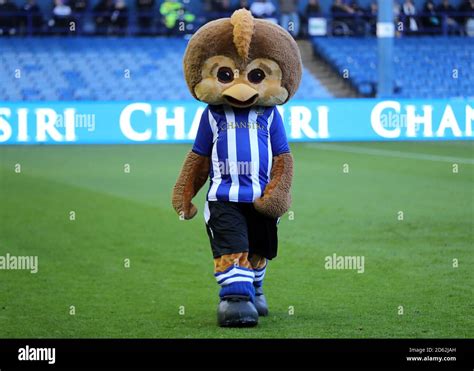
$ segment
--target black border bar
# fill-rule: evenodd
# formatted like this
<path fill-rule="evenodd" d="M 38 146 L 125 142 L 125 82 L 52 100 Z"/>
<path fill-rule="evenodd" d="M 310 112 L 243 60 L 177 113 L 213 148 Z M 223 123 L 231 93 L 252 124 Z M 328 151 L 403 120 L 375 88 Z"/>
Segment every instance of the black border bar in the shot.
<path fill-rule="evenodd" d="M 240 340 L 226 339 L 78 339 L 0 339 L 0 371 L 6 371 L 16 369 L 42 369 L 47 370 L 70 369 L 86 370 L 93 369 L 140 369 L 181 368 L 194 369 L 198 368 L 226 370 L 230 368 L 243 370 L 256 368 L 317 369 L 323 367 L 327 369 L 447 369 L 474 370 L 474 339 L 265 339 L 261 340 L 253 339 Z M 22 361 L 18 359 L 19 349 L 27 346 L 31 348 L 55 348 L 55 364 L 51 365 L 46 361 Z M 407 357 L 456 357 L 456 360 L 435 361 L 427 359 L 418 361 L 408 361 Z"/>

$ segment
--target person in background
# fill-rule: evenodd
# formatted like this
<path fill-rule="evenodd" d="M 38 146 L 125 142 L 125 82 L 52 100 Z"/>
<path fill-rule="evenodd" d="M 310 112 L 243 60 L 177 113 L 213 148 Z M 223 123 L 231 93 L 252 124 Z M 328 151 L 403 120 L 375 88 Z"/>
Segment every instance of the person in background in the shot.
<path fill-rule="evenodd" d="M 0 0 L 0 35 L 13 35 L 17 33 L 17 29 L 19 22 L 19 16 L 18 12 L 19 12 L 18 8 L 15 3 L 11 2 L 8 0 Z"/>
<path fill-rule="evenodd" d="M 111 32 L 115 34 L 125 34 L 128 24 L 128 8 L 126 4 L 125 0 L 115 0 L 114 8 L 110 17 Z"/>
<path fill-rule="evenodd" d="M 352 0 L 349 6 L 351 7 L 355 14 L 363 15 L 362 14 L 364 13 L 364 9 L 360 6 L 358 0 Z"/>
<path fill-rule="evenodd" d="M 180 28 L 180 22 L 184 22 L 184 24 L 191 23 L 195 20 L 196 17 L 185 9 L 184 5 L 180 1 L 174 0 L 165 0 L 160 7 L 160 13 L 162 16 L 162 22 L 166 28 L 166 32 L 168 35 L 177 34 L 181 31 Z"/>
<path fill-rule="evenodd" d="M 83 24 L 88 6 L 88 0 L 67 0 L 69 5 L 71 6 L 72 12 L 72 19 L 76 24 L 76 29 L 78 30 L 82 29 Z"/>
<path fill-rule="evenodd" d="M 221 14 L 221 17 L 230 17 L 232 14 L 231 0 L 214 0 L 213 3 L 213 11 L 217 12 Z"/>
<path fill-rule="evenodd" d="M 378 5 L 377 1 L 372 1 L 367 9 L 365 13 L 365 19 L 367 23 L 369 26 L 370 32 L 372 35 L 376 35 L 376 28 L 378 13 Z"/>
<path fill-rule="evenodd" d="M 458 9 L 459 12 L 463 13 L 463 21 L 465 21 L 466 20 L 464 16 L 466 16 L 469 18 L 470 18 L 474 17 L 474 0 L 464 0 L 460 5 Z"/>
<path fill-rule="evenodd" d="M 232 15 L 233 11 L 231 0 L 205 0 L 203 5 L 203 9 L 205 12 L 208 21 L 209 21 L 225 17 L 229 17 Z"/>
<path fill-rule="evenodd" d="M 450 4 L 449 0 L 442 0 L 440 4 L 438 5 L 437 9 L 439 12 L 443 12 L 448 13 L 450 14 L 455 12 L 455 7 Z"/>
<path fill-rule="evenodd" d="M 412 0 L 405 0 L 405 1 L 402 6 L 402 13 L 405 19 L 404 26 L 405 33 L 410 34 L 417 33 L 419 29 L 417 21 L 417 15 L 416 17 L 417 12 Z"/>
<path fill-rule="evenodd" d="M 474 0 L 465 0 L 460 6 L 458 10 L 462 14 L 460 19 L 460 23 L 464 26 L 463 32 L 464 32 L 469 36 L 473 37 L 474 35 Z"/>
<path fill-rule="evenodd" d="M 22 8 L 21 27 L 29 33 L 36 34 L 40 33 L 43 22 L 43 16 L 41 10 L 37 4 L 36 0 L 27 0 L 25 4 L 24 4 Z"/>
<path fill-rule="evenodd" d="M 309 0 L 304 12 L 301 16 L 302 30 L 302 34 L 306 36 L 310 35 L 309 34 L 309 22 L 310 18 L 321 17 L 321 9 L 319 0 Z"/>
<path fill-rule="evenodd" d="M 333 14 L 333 18 L 336 20 L 341 21 L 347 21 L 347 15 L 353 16 L 354 12 L 354 11 L 351 6 L 350 6 L 346 4 L 341 0 L 334 0 L 332 5 L 331 8 L 331 13 Z"/>
<path fill-rule="evenodd" d="M 276 8 L 272 2 L 268 0 L 257 0 L 250 6 L 250 10 L 253 16 L 257 18 L 270 18 L 274 16 L 276 12 Z"/>
<path fill-rule="evenodd" d="M 466 25 L 466 24 L 470 19 L 474 19 L 474 0 L 464 0 L 464 1 L 459 7 L 457 12 L 461 13 L 460 22 L 461 24 Z"/>
<path fill-rule="evenodd" d="M 401 11 L 401 6 L 399 2 L 399 0 L 394 0 L 393 3 L 393 12 L 395 27 L 395 32 L 397 37 L 399 37 L 403 34 L 404 25 L 401 19 L 402 9 Z"/>
<path fill-rule="evenodd" d="M 353 32 L 357 35 L 365 35 L 369 33 L 369 25 L 365 20 L 366 11 L 359 4 L 357 0 L 352 0 L 349 6 L 351 7 L 354 13 L 353 14 L 353 22 L 352 26 L 353 28 Z"/>
<path fill-rule="evenodd" d="M 52 17 L 49 21 L 48 24 L 52 31 L 61 34 L 67 34 L 69 31 L 71 26 L 71 22 L 73 22 L 72 10 L 70 6 L 65 3 L 65 0 L 54 0 L 54 4 L 52 12 Z"/>
<path fill-rule="evenodd" d="M 321 8 L 319 0 L 309 0 L 305 10 L 305 14 L 311 17 L 318 16 L 322 15 L 321 14 Z"/>
<path fill-rule="evenodd" d="M 139 27 L 145 32 L 150 29 L 153 21 L 153 11 L 155 4 L 155 0 L 136 0 L 135 5 L 136 9 L 138 13 L 137 19 Z"/>
<path fill-rule="evenodd" d="M 422 23 L 424 28 L 426 29 L 427 33 L 438 33 L 440 25 L 440 20 L 437 15 L 434 2 L 431 0 L 426 0 L 423 8 L 423 12 Z"/>
<path fill-rule="evenodd" d="M 449 0 L 442 0 L 441 4 L 436 9 L 441 18 L 442 25 L 447 30 L 448 34 L 452 34 L 456 32 L 458 28 L 458 24 L 455 18 L 454 14 L 456 11 L 454 7 L 450 4 Z"/>
<path fill-rule="evenodd" d="M 235 11 L 244 8 L 248 10 L 250 10 L 249 0 L 240 0 L 237 4 L 237 6 L 232 10 Z"/>
<path fill-rule="evenodd" d="M 170 34 L 175 28 L 179 19 L 180 15 L 183 11 L 183 5 L 179 1 L 173 0 L 165 0 L 160 6 L 160 14 L 163 16 L 162 21 Z"/>
<path fill-rule="evenodd" d="M 354 28 L 354 14 L 355 12 L 352 7 L 346 4 L 341 0 L 334 0 L 331 7 L 331 11 L 333 22 L 333 33 L 346 35 L 351 33 Z"/>
<path fill-rule="evenodd" d="M 350 6 L 346 4 L 341 0 L 334 0 L 332 5 L 331 8 L 331 13 L 335 14 L 339 14 L 343 16 L 347 14 L 351 15 L 355 12 L 354 11 L 351 6 Z"/>
<path fill-rule="evenodd" d="M 465 0 L 459 5 L 458 12 L 463 13 L 463 22 L 467 21 L 466 20 L 466 16 L 468 18 L 474 18 L 474 0 Z"/>
<path fill-rule="evenodd" d="M 84 13 L 87 9 L 88 5 L 88 1 L 86 0 L 70 0 L 69 2 L 73 11 L 75 14 L 80 13 Z"/>
<path fill-rule="evenodd" d="M 280 21 L 280 25 L 291 33 L 293 37 L 297 38 L 299 34 L 300 24 L 300 20 L 298 10 L 299 0 L 281 0 L 279 1 L 281 17 Z"/>
<path fill-rule="evenodd" d="M 94 6 L 93 11 L 96 28 L 96 33 L 101 34 L 107 33 L 108 29 L 110 25 L 110 16 L 111 16 L 114 4 L 113 5 L 113 0 L 101 0 Z"/>

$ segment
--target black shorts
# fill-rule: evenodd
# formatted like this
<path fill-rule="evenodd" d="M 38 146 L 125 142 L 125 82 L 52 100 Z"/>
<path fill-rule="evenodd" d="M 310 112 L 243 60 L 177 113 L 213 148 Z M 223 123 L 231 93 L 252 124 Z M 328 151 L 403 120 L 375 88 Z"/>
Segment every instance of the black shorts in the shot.
<path fill-rule="evenodd" d="M 205 211 L 207 232 L 209 237 L 214 258 L 223 255 L 244 252 L 249 252 L 249 255 L 256 254 L 271 259 L 276 257 L 278 245 L 277 230 L 277 226 L 279 219 L 270 218 L 256 211 L 252 203 L 244 203 L 217 201 L 209 201 Z"/>

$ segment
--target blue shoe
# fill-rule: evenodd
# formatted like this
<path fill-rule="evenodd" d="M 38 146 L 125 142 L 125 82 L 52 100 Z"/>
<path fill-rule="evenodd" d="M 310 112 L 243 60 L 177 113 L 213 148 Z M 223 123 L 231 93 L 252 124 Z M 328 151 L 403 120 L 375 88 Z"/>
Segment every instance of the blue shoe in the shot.
<path fill-rule="evenodd" d="M 255 306 L 252 302 L 249 297 L 246 296 L 230 295 L 222 297 L 218 306 L 217 315 L 218 325 L 221 327 L 252 327 L 258 325 L 258 318 L 259 314 Z"/>
<path fill-rule="evenodd" d="M 255 288 L 255 301 L 254 303 L 259 316 L 268 316 L 269 310 L 268 312 L 268 307 L 266 299 L 264 293 L 263 295 L 263 290 L 261 286 Z"/>

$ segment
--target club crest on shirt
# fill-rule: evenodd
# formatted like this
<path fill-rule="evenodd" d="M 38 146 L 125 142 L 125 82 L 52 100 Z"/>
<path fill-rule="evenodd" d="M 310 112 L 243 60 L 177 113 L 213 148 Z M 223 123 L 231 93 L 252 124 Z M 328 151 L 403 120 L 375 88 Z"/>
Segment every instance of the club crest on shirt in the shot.
<path fill-rule="evenodd" d="M 265 107 L 258 106 L 257 108 L 256 106 L 256 111 L 257 115 L 263 115 L 265 111 Z"/>

